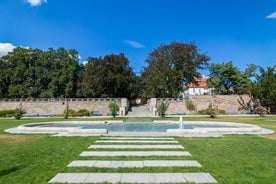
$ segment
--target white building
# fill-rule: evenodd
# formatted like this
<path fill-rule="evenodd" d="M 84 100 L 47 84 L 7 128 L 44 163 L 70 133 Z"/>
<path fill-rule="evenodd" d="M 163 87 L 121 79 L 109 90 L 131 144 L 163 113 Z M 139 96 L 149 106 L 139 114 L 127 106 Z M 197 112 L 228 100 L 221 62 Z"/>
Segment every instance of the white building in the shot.
<path fill-rule="evenodd" d="M 197 82 L 193 83 L 190 83 L 187 85 L 183 87 L 183 95 L 207 95 L 212 94 L 212 90 L 213 92 L 214 88 L 209 88 L 208 86 L 208 82 L 207 84 L 208 78 L 206 77 L 202 77 L 198 79 L 196 77 L 195 81 Z"/>

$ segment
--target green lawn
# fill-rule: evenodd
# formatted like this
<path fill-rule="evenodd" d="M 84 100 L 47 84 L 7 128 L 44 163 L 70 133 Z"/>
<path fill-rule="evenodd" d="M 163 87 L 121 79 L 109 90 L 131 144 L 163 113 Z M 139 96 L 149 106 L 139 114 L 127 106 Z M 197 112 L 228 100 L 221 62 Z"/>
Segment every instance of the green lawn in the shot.
<path fill-rule="evenodd" d="M 247 135 L 230 135 L 220 138 L 175 138 L 192 154 L 192 158 L 200 162 L 203 168 L 174 168 L 166 169 L 162 168 L 126 169 L 98 169 L 92 168 L 87 170 L 82 168 L 66 168 L 67 164 L 74 160 L 81 159 L 90 159 L 86 157 L 82 158 L 78 155 L 87 149 L 99 137 L 51 137 L 48 135 L 17 135 L 7 134 L 2 131 L 8 128 L 15 127 L 21 124 L 36 122 L 65 120 L 61 118 L 50 118 L 48 119 L 25 119 L 18 121 L 11 119 L 0 119 L 0 183 L 7 184 L 21 183 L 24 184 L 30 183 L 37 184 L 45 183 L 59 172 L 81 172 L 85 171 L 96 172 L 183 172 L 187 171 L 204 172 L 209 172 L 217 179 L 218 183 L 265 183 L 263 184 L 275 183 L 276 179 L 276 134 L 267 136 Z M 228 117 L 219 117 L 215 119 L 211 119 L 206 117 L 184 117 L 184 121 L 190 121 L 194 120 L 199 121 L 209 120 L 214 121 L 227 121 L 249 123 L 272 129 L 276 132 L 276 116 L 270 117 L 236 117 L 230 116 Z M 135 158 L 127 157 L 115 158 L 118 159 L 137 159 Z M 128 121 L 127 117 L 120 120 Z M 144 159 L 159 159 L 147 157 Z M 165 118 L 177 120 L 179 118 Z M 105 159 L 103 156 L 96 159 Z M 139 121 L 145 121 L 142 117 Z M 146 118 L 153 120 L 157 118 Z"/>

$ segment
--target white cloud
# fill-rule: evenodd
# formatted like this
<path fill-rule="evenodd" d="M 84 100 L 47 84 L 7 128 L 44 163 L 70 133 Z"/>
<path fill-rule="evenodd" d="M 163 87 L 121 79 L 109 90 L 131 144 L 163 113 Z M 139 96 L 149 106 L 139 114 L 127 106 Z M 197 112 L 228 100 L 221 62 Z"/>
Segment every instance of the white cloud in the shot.
<path fill-rule="evenodd" d="M 125 40 L 124 42 L 128 45 L 134 48 L 143 48 L 146 47 L 142 44 L 138 42 L 130 40 Z"/>
<path fill-rule="evenodd" d="M 27 0 L 28 4 L 29 2 L 31 6 L 38 6 L 45 2 L 46 4 L 47 2 L 47 0 Z"/>
<path fill-rule="evenodd" d="M 10 43 L 0 43 L 0 57 L 4 56 L 4 55 L 8 54 L 8 52 L 14 51 L 12 50 L 16 47 Z"/>
<path fill-rule="evenodd" d="M 276 19 L 276 12 L 274 12 L 269 15 L 265 17 L 268 19 Z"/>

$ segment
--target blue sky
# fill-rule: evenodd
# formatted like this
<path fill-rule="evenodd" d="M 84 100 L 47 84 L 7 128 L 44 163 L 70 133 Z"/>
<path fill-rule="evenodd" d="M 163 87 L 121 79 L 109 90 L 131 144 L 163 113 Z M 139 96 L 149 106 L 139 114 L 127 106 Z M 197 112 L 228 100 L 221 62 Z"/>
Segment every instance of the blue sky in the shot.
<path fill-rule="evenodd" d="M 187 43 L 194 42 L 199 48 L 202 53 L 206 53 L 213 59 L 209 62 L 218 63 L 230 61 L 243 71 L 248 64 L 255 64 L 264 67 L 276 65 L 276 1 L 272 0 L 263 1 L 259 0 L 148 0 L 80 0 L 76 1 L 70 0 L 0 0 L 0 7 L 1 22 L 0 27 L 0 57 L 15 46 L 29 47 L 43 49 L 63 47 L 67 49 L 75 48 L 81 57 L 80 62 L 84 61 L 89 57 L 98 57 L 113 53 L 115 54 L 124 53 L 134 70 L 139 73 L 149 52 L 163 44 L 167 44 L 174 40 Z"/>

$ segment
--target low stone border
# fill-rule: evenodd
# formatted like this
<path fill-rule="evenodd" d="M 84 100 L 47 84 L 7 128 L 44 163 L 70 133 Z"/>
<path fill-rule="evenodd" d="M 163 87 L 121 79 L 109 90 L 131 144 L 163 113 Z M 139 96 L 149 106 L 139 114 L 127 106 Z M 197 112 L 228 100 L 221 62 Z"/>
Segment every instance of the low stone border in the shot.
<path fill-rule="evenodd" d="M 106 129 L 82 129 L 79 127 L 43 127 L 43 125 L 48 124 L 95 124 L 109 124 L 123 123 L 123 121 L 62 121 L 60 122 L 55 122 L 35 123 L 27 124 L 18 126 L 18 127 L 5 130 L 5 132 L 9 133 L 36 134 L 57 134 L 61 136 L 94 136 L 98 135 L 117 136 L 132 136 L 136 135 L 139 136 L 170 136 L 193 137 L 217 137 L 224 134 L 271 134 L 275 133 L 273 130 L 261 128 L 259 126 L 247 124 L 237 123 L 224 122 L 192 121 L 183 121 L 184 126 L 193 124 L 206 125 L 218 125 L 227 126 L 230 128 L 205 128 L 183 129 L 168 129 L 167 132 L 110 132 Z M 178 121 L 154 121 L 154 123 L 171 123 L 178 124 Z M 35 126 L 40 125 L 42 126 Z"/>

